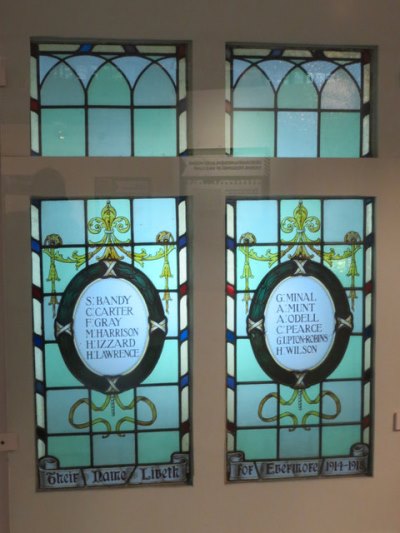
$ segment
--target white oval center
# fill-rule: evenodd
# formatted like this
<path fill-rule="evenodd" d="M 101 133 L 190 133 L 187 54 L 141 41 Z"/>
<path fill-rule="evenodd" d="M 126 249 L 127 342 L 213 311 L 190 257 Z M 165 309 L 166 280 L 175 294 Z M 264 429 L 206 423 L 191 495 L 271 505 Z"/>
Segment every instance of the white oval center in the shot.
<path fill-rule="evenodd" d="M 128 373 L 136 367 L 146 351 L 149 339 L 149 312 L 143 296 L 133 284 L 122 278 L 96 279 L 84 289 L 76 303 L 73 315 L 73 332 L 75 346 L 79 355 L 85 366 L 95 373 L 102 376 L 115 376 Z"/>
<path fill-rule="evenodd" d="M 270 353 L 278 365 L 290 371 L 303 371 L 310 370 L 318 366 L 324 361 L 330 350 L 334 340 L 335 332 L 335 308 L 329 292 L 325 286 L 317 279 L 311 276 L 298 276 L 287 278 L 278 284 L 272 292 L 268 300 L 264 313 L 265 325 L 265 338 Z"/>

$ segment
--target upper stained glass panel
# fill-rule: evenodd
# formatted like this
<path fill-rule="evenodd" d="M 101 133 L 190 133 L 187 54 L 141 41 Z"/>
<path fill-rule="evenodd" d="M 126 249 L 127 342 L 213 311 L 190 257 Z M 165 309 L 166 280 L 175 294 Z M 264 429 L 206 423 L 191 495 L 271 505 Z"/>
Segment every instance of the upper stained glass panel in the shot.
<path fill-rule="evenodd" d="M 33 155 L 52 156 L 174 156 L 186 154 L 187 149 L 187 65 L 185 44 L 170 45 L 105 44 L 85 43 L 76 44 L 38 43 L 31 44 L 31 149 Z"/>
<path fill-rule="evenodd" d="M 371 50 L 275 49 L 254 49 L 227 46 L 226 113 L 226 150 L 228 154 L 236 156 L 269 157 L 336 157 L 345 158 L 366 157 L 371 155 L 370 121 L 371 107 L 370 97 L 371 91 Z"/>

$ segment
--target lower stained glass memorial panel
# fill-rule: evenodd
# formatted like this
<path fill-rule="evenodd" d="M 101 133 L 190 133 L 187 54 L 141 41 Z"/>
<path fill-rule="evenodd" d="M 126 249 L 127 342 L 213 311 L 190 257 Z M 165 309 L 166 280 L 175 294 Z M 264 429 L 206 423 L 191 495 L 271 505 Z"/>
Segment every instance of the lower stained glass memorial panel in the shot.
<path fill-rule="evenodd" d="M 232 199 L 227 201 L 226 298 L 227 326 L 227 473 L 229 481 L 353 475 L 370 475 L 372 467 L 372 385 L 373 207 L 373 198 L 269 199 Z"/>
<path fill-rule="evenodd" d="M 33 337 L 34 344 L 38 475 L 39 489 L 77 488 L 106 486 L 130 486 L 153 483 L 187 483 L 191 481 L 188 298 L 186 202 L 185 198 L 139 198 L 135 199 L 33 200 L 31 207 L 32 231 Z"/>

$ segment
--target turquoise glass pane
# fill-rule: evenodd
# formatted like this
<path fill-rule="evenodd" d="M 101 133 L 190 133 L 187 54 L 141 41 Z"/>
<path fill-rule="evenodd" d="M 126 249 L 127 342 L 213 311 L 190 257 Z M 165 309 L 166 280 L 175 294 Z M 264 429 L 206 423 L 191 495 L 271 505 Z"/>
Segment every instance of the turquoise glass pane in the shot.
<path fill-rule="evenodd" d="M 238 339 L 236 345 L 236 376 L 238 382 L 255 381 L 266 381 L 270 379 L 260 366 L 255 357 L 249 339 Z"/>
<path fill-rule="evenodd" d="M 80 390 L 70 390 L 48 391 L 47 394 L 46 410 L 47 420 L 47 429 L 49 433 L 73 433 L 87 431 L 87 429 L 76 427 L 70 422 L 70 416 L 71 410 L 76 403 L 83 399 L 88 399 L 88 393 L 86 389 Z M 75 411 L 72 421 L 77 424 L 84 424 L 89 422 L 89 409 L 87 403 L 82 403 Z"/>
<path fill-rule="evenodd" d="M 278 206 L 276 200 L 238 200 L 236 206 L 237 213 L 236 220 L 236 240 L 240 243 L 241 236 L 251 232 L 256 238 L 256 243 L 272 243 L 276 242 L 278 234 L 277 212 Z"/>
<path fill-rule="evenodd" d="M 351 301 L 349 298 L 349 303 L 351 306 L 351 311 L 353 315 L 353 333 L 360 333 L 363 331 L 364 319 L 364 305 L 363 307 L 364 296 L 363 291 L 359 290 L 354 291 L 355 299 Z M 349 295 L 349 291 L 347 291 L 348 297 Z"/>
<path fill-rule="evenodd" d="M 364 201 L 360 199 L 353 199 L 349 200 L 343 199 L 338 200 L 326 200 L 324 203 L 324 237 L 325 241 L 341 242 L 345 240 L 345 236 L 350 232 L 355 232 L 360 236 L 359 239 L 363 240 L 364 224 Z M 352 237 L 348 234 L 348 238 Z"/>
<path fill-rule="evenodd" d="M 60 467 L 69 467 L 86 466 L 90 465 L 90 436 L 57 436 L 57 437 L 48 437 L 48 446 L 47 451 L 49 456 L 56 457 L 60 463 Z"/>
<path fill-rule="evenodd" d="M 44 337 L 46 341 L 55 341 L 54 328 L 54 321 L 57 313 L 58 307 L 58 303 L 60 299 L 59 297 L 56 298 L 57 302 L 55 305 L 53 305 L 54 297 L 44 297 L 43 302 L 43 310 L 44 332 Z"/>
<path fill-rule="evenodd" d="M 41 130 L 42 156 L 85 156 L 85 113 L 83 109 L 42 109 L 41 122 Z"/>
<path fill-rule="evenodd" d="M 88 101 L 89 105 L 112 105 L 129 106 L 131 102 L 129 85 L 122 73 L 113 65 L 111 63 L 107 63 L 96 72 L 91 81 L 88 87 Z"/>
<path fill-rule="evenodd" d="M 134 112 L 134 155 L 139 156 L 176 156 L 177 152 L 177 138 L 176 111 L 173 109 L 136 109 Z"/>
<path fill-rule="evenodd" d="M 134 409 L 132 404 L 133 400 L 133 390 L 129 390 L 118 394 L 118 400 L 110 401 L 110 397 L 95 391 L 91 391 L 91 415 L 92 421 L 97 421 L 93 426 L 92 431 L 98 433 L 113 431 L 131 431 L 136 429 L 135 424 L 131 421 L 134 417 Z M 127 416 L 129 420 L 122 422 Z M 121 425 L 117 428 L 117 424 Z"/>
<path fill-rule="evenodd" d="M 129 81 L 131 88 L 134 85 L 137 79 L 144 69 L 150 64 L 150 60 L 140 57 L 122 57 L 115 59 L 111 62 L 114 64 L 122 71 L 125 76 Z"/>
<path fill-rule="evenodd" d="M 331 266 L 326 259 L 324 262 L 325 266 L 329 268 L 336 276 L 344 287 L 351 287 L 352 280 L 351 273 L 355 273 L 354 280 L 354 287 L 362 287 L 364 282 L 363 279 L 363 265 L 364 261 L 363 252 L 363 245 L 355 256 L 355 265 L 353 264 L 352 257 L 346 257 L 332 261 Z M 334 249 L 337 255 L 340 256 L 348 255 L 351 250 L 351 245 L 336 245 Z"/>
<path fill-rule="evenodd" d="M 274 104 L 274 93 L 271 85 L 263 73 L 255 65 L 246 71 L 239 80 L 234 90 L 233 97 L 233 107 L 258 108 L 273 108 Z"/>
<path fill-rule="evenodd" d="M 339 69 L 333 74 L 327 82 L 322 91 L 321 100 L 321 107 L 324 109 L 360 109 L 360 95 L 358 87 L 354 81 L 344 69 Z"/>
<path fill-rule="evenodd" d="M 160 358 L 155 368 L 146 380 L 143 381 L 143 384 L 164 383 L 178 382 L 178 342 L 175 340 L 166 340 Z"/>
<path fill-rule="evenodd" d="M 180 439 L 178 431 L 159 431 L 157 432 L 143 432 L 139 433 L 137 438 L 138 442 L 138 461 L 140 464 L 164 462 L 169 462 L 173 453 L 180 451 Z"/>
<path fill-rule="evenodd" d="M 263 70 L 267 75 L 276 91 L 280 85 L 282 81 L 285 77 L 289 70 L 293 68 L 293 64 L 291 62 L 279 60 L 269 60 L 258 63 L 259 68 Z"/>
<path fill-rule="evenodd" d="M 87 224 L 88 228 L 87 235 L 88 240 L 93 241 L 98 241 L 103 237 L 105 228 L 104 221 L 101 224 L 100 233 L 94 233 L 98 229 L 97 224 L 102 216 L 103 209 L 106 210 L 110 209 L 114 213 L 116 217 L 112 226 L 113 231 L 118 240 L 125 244 L 132 242 L 131 214 L 130 210 L 131 202 L 127 199 L 116 199 L 112 198 L 108 207 L 108 203 L 106 199 L 90 200 L 87 201 Z M 117 253 L 121 253 L 120 249 Z"/>
<path fill-rule="evenodd" d="M 308 74 L 310 81 L 314 83 L 319 91 L 322 85 L 328 80 L 331 74 L 337 67 L 335 63 L 324 61 L 318 60 L 320 61 L 311 61 L 301 64 Z"/>
<path fill-rule="evenodd" d="M 280 429 L 279 450 L 279 455 L 281 459 L 294 457 L 298 458 L 317 457 L 319 454 L 319 436 L 320 430 L 317 428 L 311 428 L 306 431 L 302 430 L 292 431 L 289 429 Z"/>
<path fill-rule="evenodd" d="M 88 115 L 89 125 L 89 156 L 127 156 L 131 155 L 131 113 L 129 109 L 89 109 Z"/>
<path fill-rule="evenodd" d="M 237 111 L 233 113 L 234 117 L 233 126 L 233 155 L 238 156 L 263 157 L 270 157 L 274 155 L 274 113 L 265 111 Z"/>
<path fill-rule="evenodd" d="M 295 214 L 300 205 L 300 201 L 302 202 L 302 206 L 306 209 L 306 214 L 304 211 L 304 217 L 307 213 L 307 217 L 304 224 L 306 237 L 314 241 L 321 241 L 321 230 L 320 226 L 321 216 L 321 201 L 316 199 L 309 199 L 305 198 L 301 200 L 297 199 L 293 200 L 281 200 L 280 205 L 280 214 L 281 226 L 280 237 L 283 242 L 288 242 L 293 240 L 296 236 L 298 229 L 294 221 Z M 318 260 L 315 256 L 313 259 Z M 288 231 L 283 231 L 283 228 Z"/>
<path fill-rule="evenodd" d="M 56 201 L 43 201 L 41 204 L 41 236 L 42 244 L 45 244 L 47 235 L 57 234 L 61 237 L 63 245 L 83 243 L 85 239 L 84 202 L 81 200 L 58 200 Z"/>
<path fill-rule="evenodd" d="M 74 387 L 81 386 L 81 384 L 78 380 L 74 378 L 67 368 L 59 350 L 58 344 L 55 343 L 45 344 L 45 360 L 46 382 L 48 387 Z"/>
<path fill-rule="evenodd" d="M 158 245 L 149 245 L 144 247 L 135 247 L 134 252 L 139 254 L 144 250 L 147 254 L 144 258 L 143 264 L 136 264 L 137 268 L 143 272 L 150 279 L 157 289 L 161 290 L 165 289 L 165 282 L 168 280 L 169 289 L 177 289 L 177 252 L 175 246 L 172 250 L 170 246 L 166 247 Z M 169 276 L 165 277 L 168 272 Z M 168 261 L 169 269 L 167 263 Z"/>
<path fill-rule="evenodd" d="M 322 428 L 322 452 L 324 456 L 350 455 L 350 450 L 352 445 L 361 442 L 361 430 L 359 425 L 354 425 L 342 426 L 344 425 L 337 427 L 326 427 Z"/>
<path fill-rule="evenodd" d="M 44 105 L 58 106 L 67 105 L 84 105 L 84 90 L 76 75 L 69 66 L 64 63 L 60 63 L 51 70 L 44 81 L 41 90 L 41 104 Z"/>
<path fill-rule="evenodd" d="M 236 282 L 238 290 L 246 290 L 246 274 L 248 274 L 250 278 L 251 287 L 257 287 L 263 278 L 276 264 L 270 263 L 266 260 L 271 253 L 278 257 L 278 247 L 254 246 L 252 247 L 242 247 L 237 250 L 237 258 L 236 263 L 237 273 Z M 255 259 L 255 254 L 257 254 L 258 259 Z"/>
<path fill-rule="evenodd" d="M 278 157 L 316 157 L 317 153 L 317 136 L 318 116 L 316 112 L 278 112 L 278 128 L 277 151 Z"/>
<path fill-rule="evenodd" d="M 76 252 L 85 259 L 85 248 L 58 248 L 57 253 L 62 255 L 62 257 L 66 260 L 71 262 L 58 261 L 58 259 L 53 267 L 56 271 L 58 279 L 55 282 L 56 292 L 63 292 L 69 283 L 75 276 L 77 272 L 76 263 L 72 260 L 71 255 Z M 52 293 L 51 266 L 51 258 L 47 253 L 43 253 L 42 258 L 43 278 L 42 283 L 44 293 Z"/>
<path fill-rule="evenodd" d="M 162 59 L 158 61 L 158 64 L 162 66 L 163 68 L 171 78 L 174 83 L 176 84 L 177 69 L 177 63 L 176 58 L 172 57 Z"/>
<path fill-rule="evenodd" d="M 246 309 L 246 305 L 243 299 L 243 293 L 238 293 L 236 299 L 236 332 L 237 336 L 242 337 L 247 337 L 247 320 L 248 310 Z M 249 295 L 252 300 L 254 293 L 250 292 Z"/>
<path fill-rule="evenodd" d="M 352 378 L 360 378 L 362 371 L 362 350 L 363 340 L 361 336 L 351 335 L 347 349 L 341 362 L 335 371 L 329 375 L 329 379 Z"/>
<path fill-rule="evenodd" d="M 329 392 L 329 394 L 325 395 L 322 401 L 322 413 L 331 415 L 337 412 L 338 408 L 334 402 L 340 402 L 340 412 L 333 421 L 328 419 L 323 421 L 324 424 L 347 422 L 358 422 L 362 416 L 361 409 L 361 381 L 344 381 L 342 382 L 325 382 L 323 386 L 323 392 Z"/>
<path fill-rule="evenodd" d="M 135 461 L 135 438 L 133 434 L 124 434 L 122 438 L 121 435 L 98 435 L 94 436 L 92 441 L 93 449 L 93 464 L 101 466 L 123 464 L 130 464 Z"/>
<path fill-rule="evenodd" d="M 320 149 L 321 157 L 360 157 L 360 113 L 354 112 L 321 112 L 321 144 Z"/>
<path fill-rule="evenodd" d="M 262 429 L 240 430 L 237 431 L 237 442 L 236 449 L 243 452 L 246 460 L 268 459 L 272 459 L 276 458 L 277 452 L 276 444 L 277 438 L 277 430 L 272 428 L 270 429 Z"/>
<path fill-rule="evenodd" d="M 299 68 L 294 68 L 287 76 L 282 83 L 278 93 L 278 107 L 281 108 L 307 109 L 312 108 L 316 108 L 318 104 L 317 92 L 308 75 L 308 74 Z"/>
<path fill-rule="evenodd" d="M 49 56 L 43 55 L 39 57 L 39 71 L 40 83 L 42 82 L 44 78 L 51 68 L 59 62 L 59 59 Z"/>
<path fill-rule="evenodd" d="M 235 85 L 239 76 L 247 69 L 251 66 L 251 65 L 252 64 L 245 60 L 239 59 L 234 59 L 232 69 L 233 67 L 233 85 Z"/>
<path fill-rule="evenodd" d="M 158 242 L 157 236 L 162 239 L 161 233 L 168 233 L 172 236 L 172 240 L 176 240 L 177 236 L 176 221 L 176 203 L 174 199 L 170 198 L 159 198 L 157 199 L 137 199 L 133 200 L 134 217 L 133 222 L 134 240 L 136 243 L 145 242 Z"/>
<path fill-rule="evenodd" d="M 157 414 L 156 420 L 151 425 L 142 427 L 143 430 L 164 429 L 177 429 L 179 426 L 179 390 L 177 386 L 153 386 L 149 387 L 137 387 L 137 396 L 147 398 L 155 407 Z M 137 403 L 136 412 L 137 419 L 147 421 L 151 418 L 151 411 L 148 405 L 143 401 Z"/>
<path fill-rule="evenodd" d="M 170 78 L 162 68 L 156 64 L 155 64 L 145 70 L 138 80 L 134 92 L 134 105 L 142 106 L 153 105 L 176 105 L 176 90 Z"/>
<path fill-rule="evenodd" d="M 86 87 L 90 81 L 93 75 L 98 69 L 105 61 L 105 59 L 97 56 L 87 55 L 79 55 L 66 59 L 66 63 L 70 65 L 84 85 Z"/>
<path fill-rule="evenodd" d="M 319 422 L 319 417 L 314 414 L 319 412 L 320 398 L 320 385 L 315 385 L 307 388 L 307 395 L 313 403 L 309 404 L 306 399 L 302 394 L 301 389 L 298 392 L 288 386 L 280 385 L 280 396 L 283 401 L 288 402 L 288 405 L 281 405 L 281 414 L 288 413 L 291 415 L 280 418 L 280 425 L 292 427 L 295 421 L 299 425 L 315 424 Z"/>
<path fill-rule="evenodd" d="M 361 87 L 361 64 L 359 63 L 354 63 L 356 64 L 346 65 L 345 69 L 349 72 L 350 72 L 356 81 L 359 87 Z"/>
<path fill-rule="evenodd" d="M 277 385 L 263 384 L 261 385 L 239 385 L 236 392 L 237 404 L 237 410 L 236 421 L 238 427 L 251 426 L 259 426 L 276 425 L 276 420 L 269 421 L 264 421 L 258 416 L 258 412 L 260 404 L 267 395 L 277 392 Z M 262 411 L 263 418 L 276 418 L 278 413 L 278 403 L 276 399 L 272 397 L 265 402 Z"/>

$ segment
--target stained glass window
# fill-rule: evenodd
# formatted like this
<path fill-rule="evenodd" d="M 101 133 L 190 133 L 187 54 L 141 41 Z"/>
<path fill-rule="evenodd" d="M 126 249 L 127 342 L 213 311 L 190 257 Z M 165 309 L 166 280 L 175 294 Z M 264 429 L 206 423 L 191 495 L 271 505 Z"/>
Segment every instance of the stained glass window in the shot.
<path fill-rule="evenodd" d="M 190 469 L 189 336 L 186 203 L 183 198 L 33 200 L 31 205 L 32 237 L 33 340 L 34 344 L 37 447 L 39 489 L 105 486 L 128 486 L 152 483 L 188 483 L 191 477 Z"/>
<path fill-rule="evenodd" d="M 227 201 L 227 239 L 226 260 L 227 274 L 226 301 L 227 323 L 227 463 L 229 480 L 266 480 L 280 478 L 352 475 L 367 475 L 371 473 L 371 450 L 373 279 L 373 200 L 368 198 L 268 199 L 233 199 Z"/>
<path fill-rule="evenodd" d="M 175 156 L 187 153 L 187 65 L 185 44 L 171 45 L 109 44 L 83 43 L 77 44 L 35 43 L 31 47 L 31 146 L 33 155 L 52 156 Z"/>
<path fill-rule="evenodd" d="M 236 156 L 271 157 L 365 157 L 371 155 L 370 122 L 371 108 L 370 96 L 371 90 L 371 50 L 361 50 L 250 48 L 228 46 L 226 69 L 226 133 L 227 153 Z"/>

